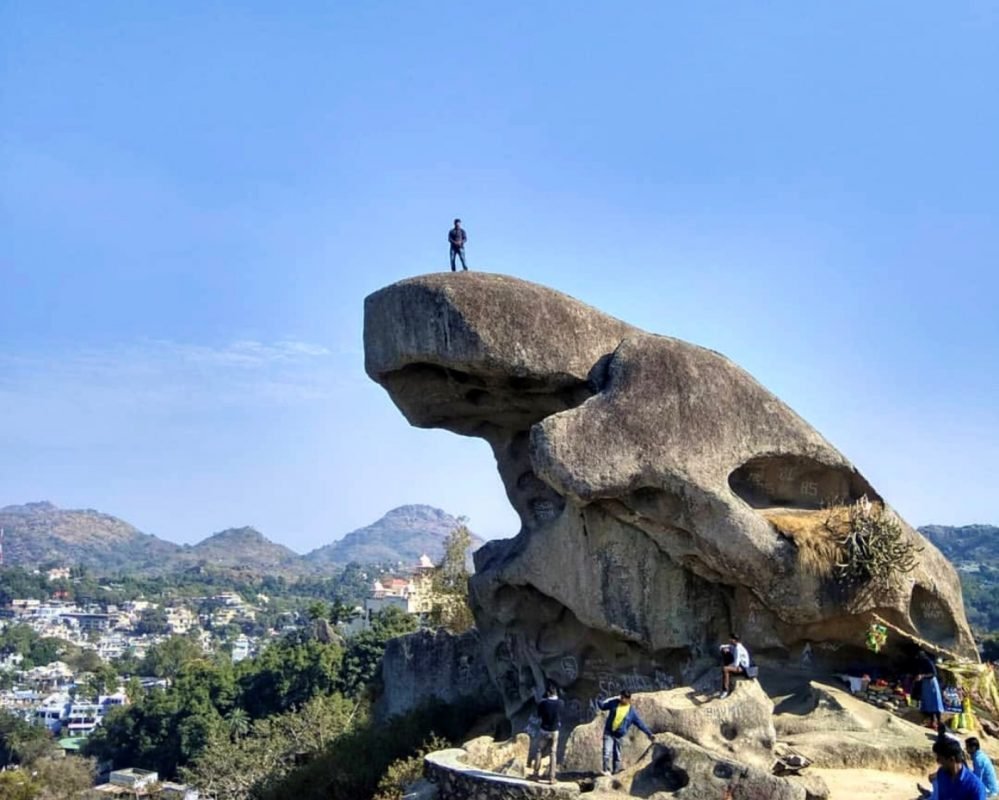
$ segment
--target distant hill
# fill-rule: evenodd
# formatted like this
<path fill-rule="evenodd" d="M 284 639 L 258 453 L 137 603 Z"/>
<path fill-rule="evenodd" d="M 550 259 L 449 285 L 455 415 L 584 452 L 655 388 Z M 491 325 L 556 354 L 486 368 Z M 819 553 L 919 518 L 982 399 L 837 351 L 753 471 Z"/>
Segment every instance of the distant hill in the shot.
<path fill-rule="evenodd" d="M 415 563 L 423 553 L 436 562 L 443 554 L 445 540 L 452 531 L 461 524 L 457 518 L 439 509 L 425 505 L 406 505 L 394 509 L 372 524 L 349 533 L 340 540 L 312 551 L 303 557 L 307 562 L 319 567 L 347 564 L 353 561 L 361 563 L 383 563 L 394 562 Z M 471 551 L 477 549 L 484 541 L 473 535 Z"/>
<path fill-rule="evenodd" d="M 301 556 L 285 546 L 273 542 L 252 526 L 223 530 L 194 545 L 179 545 L 144 533 L 119 518 L 90 509 L 82 510 L 60 509 L 48 501 L 0 507 L 0 525 L 4 530 L 4 565 L 36 568 L 47 565 L 84 565 L 101 575 L 123 570 L 136 573 L 162 573 L 198 567 L 262 574 L 311 575 L 350 563 L 415 563 L 424 552 L 436 561 L 441 558 L 446 537 L 460 524 L 457 518 L 427 505 L 412 505 L 393 509 L 375 523 L 347 534 L 342 539 Z M 473 536 L 472 551 L 482 544 L 482 540 Z"/>
<path fill-rule="evenodd" d="M 34 567 L 46 564 L 69 565 L 81 564 L 102 572 L 112 572 L 119 569 L 142 570 L 156 568 L 172 561 L 182 548 L 177 545 L 141 532 L 123 520 L 94 510 L 63 510 L 46 501 L 0 507 L 0 525 L 4 530 L 4 564 Z"/>
<path fill-rule="evenodd" d="M 280 572 L 301 572 L 301 557 L 289 548 L 271 541 L 253 527 L 243 527 L 224 530 L 211 536 L 195 545 L 184 547 L 181 554 L 181 560 L 219 567 L 238 568 L 257 573 Z"/>
<path fill-rule="evenodd" d="M 958 565 L 975 563 L 988 565 L 999 569 L 999 527 L 988 525 L 946 526 L 940 525 L 928 525 L 918 529 L 925 536 L 952 562 Z"/>

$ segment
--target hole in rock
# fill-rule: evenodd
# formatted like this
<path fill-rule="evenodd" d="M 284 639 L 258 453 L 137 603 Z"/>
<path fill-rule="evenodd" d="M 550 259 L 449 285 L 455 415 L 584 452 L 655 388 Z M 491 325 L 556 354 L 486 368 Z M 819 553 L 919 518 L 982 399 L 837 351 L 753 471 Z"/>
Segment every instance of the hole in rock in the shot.
<path fill-rule="evenodd" d="M 636 773 L 631 785 L 631 795 L 646 798 L 651 797 L 660 792 L 675 792 L 687 786 L 691 782 L 688 773 L 676 765 L 674 752 L 666 747 L 664 754 L 658 756 L 646 767 Z"/>
<path fill-rule="evenodd" d="M 720 732 L 723 738 L 729 741 L 735 740 L 738 736 L 738 728 L 732 723 L 726 722 L 721 724 Z"/>
<path fill-rule="evenodd" d="M 736 770 L 733 765 L 722 762 L 717 762 L 714 766 L 712 772 L 715 777 L 720 779 L 729 780 L 735 776 Z"/>
<path fill-rule="evenodd" d="M 866 480 L 857 472 L 843 467 L 833 467 L 803 456 L 782 455 L 757 457 L 748 461 L 730 474 L 729 485 L 732 491 L 753 508 L 784 507 L 788 508 L 817 509 L 831 505 L 854 502 L 865 495 L 873 501 L 881 499 Z"/>

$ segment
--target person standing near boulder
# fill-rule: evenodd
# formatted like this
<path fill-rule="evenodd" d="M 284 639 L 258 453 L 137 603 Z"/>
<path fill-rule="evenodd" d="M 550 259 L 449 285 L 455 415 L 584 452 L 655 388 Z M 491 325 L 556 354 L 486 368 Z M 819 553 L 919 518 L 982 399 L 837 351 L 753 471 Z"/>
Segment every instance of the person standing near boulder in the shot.
<path fill-rule="evenodd" d="M 463 271 L 467 271 L 467 267 L 465 259 L 464 247 L 467 240 L 467 233 L 461 226 L 461 220 L 456 217 L 453 228 L 449 230 L 448 238 L 450 246 L 450 264 L 452 272 L 456 271 L 455 257 L 457 255 L 461 262 Z"/>
<path fill-rule="evenodd" d="M 942 714 L 944 706 L 935 664 L 928 652 L 920 651 L 917 679 L 920 683 L 920 709 L 923 714 L 928 716 L 932 725 L 938 728 L 942 723 Z"/>
<path fill-rule="evenodd" d="M 560 726 L 560 718 L 563 702 L 558 696 L 557 686 L 553 683 L 548 683 L 545 696 L 537 705 L 537 712 L 541 723 L 533 745 L 533 779 L 538 779 L 542 760 L 548 754 L 548 783 L 555 783 L 558 740 L 558 734 Z"/>
<path fill-rule="evenodd" d="M 748 651 L 745 646 L 741 643 L 740 638 L 736 633 L 730 633 L 730 644 L 721 646 L 722 658 L 722 690 L 719 696 L 720 699 L 725 699 L 731 693 L 731 676 L 740 674 L 747 675 L 750 664 L 750 659 Z"/>
<path fill-rule="evenodd" d="M 600 709 L 609 711 L 604 729 L 602 774 L 610 776 L 612 765 L 614 774 L 621 772 L 621 741 L 633 724 L 646 734 L 650 742 L 654 742 L 654 735 L 642 720 L 631 704 L 631 693 L 625 689 L 618 697 L 607 699 L 599 704 Z"/>

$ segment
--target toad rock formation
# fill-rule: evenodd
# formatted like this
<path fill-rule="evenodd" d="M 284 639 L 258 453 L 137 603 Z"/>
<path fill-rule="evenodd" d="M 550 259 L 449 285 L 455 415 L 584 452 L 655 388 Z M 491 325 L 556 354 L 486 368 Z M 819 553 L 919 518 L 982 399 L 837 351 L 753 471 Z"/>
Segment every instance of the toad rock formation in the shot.
<path fill-rule="evenodd" d="M 850 462 L 786 405 L 723 355 L 673 338 L 646 333 L 556 291 L 510 277 L 483 273 L 448 273 L 403 280 L 366 298 L 364 339 L 367 374 L 384 387 L 410 424 L 484 438 L 493 449 L 504 488 L 522 523 L 513 539 L 489 542 L 477 552 L 471 595 L 486 664 L 504 699 L 507 715 L 523 720 L 546 677 L 567 690 L 569 724 L 588 722 L 596 713 L 590 698 L 621 690 L 663 690 L 692 677 L 715 660 L 717 644 L 737 629 L 759 660 L 848 662 L 860 654 L 872 613 L 961 655 L 976 658 L 955 571 L 939 552 L 903 522 L 901 538 L 915 548 L 915 565 L 889 586 L 847 593 L 803 557 L 810 544 L 772 523 L 775 514 L 817 516 L 828 506 L 883 499 Z"/>

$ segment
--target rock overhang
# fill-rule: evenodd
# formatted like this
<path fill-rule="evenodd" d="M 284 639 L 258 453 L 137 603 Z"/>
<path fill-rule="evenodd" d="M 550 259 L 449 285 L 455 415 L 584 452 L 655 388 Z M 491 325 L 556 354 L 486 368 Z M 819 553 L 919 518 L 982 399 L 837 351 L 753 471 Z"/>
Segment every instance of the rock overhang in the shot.
<path fill-rule="evenodd" d="M 570 683 L 578 680 L 593 641 L 617 637 L 633 646 L 632 661 L 646 668 L 656 660 L 678 677 L 683 665 L 705 655 L 708 641 L 735 626 L 754 638 L 758 648 L 789 654 L 804 642 L 861 649 L 861 630 L 873 609 L 916 632 L 930 633 L 966 656 L 974 653 L 954 571 L 928 543 L 918 568 L 899 591 L 848 605 L 798 566 L 795 545 L 777 531 L 763 513 L 774 508 L 818 509 L 834 501 L 881 498 L 861 473 L 814 429 L 742 369 L 718 353 L 668 337 L 646 333 L 554 290 L 506 276 L 477 273 L 442 274 L 411 278 L 372 294 L 365 302 L 365 362 L 368 375 L 384 386 L 411 424 L 483 437 L 491 444 L 506 491 L 523 524 L 516 539 L 491 544 L 477 561 L 472 597 L 492 671 L 512 710 L 565 658 L 578 665 L 561 673 Z M 533 625 L 540 599 L 556 604 L 542 626 L 565 625 L 572 633 L 563 637 Z M 563 653 L 546 652 L 560 639 L 566 639 Z"/>

